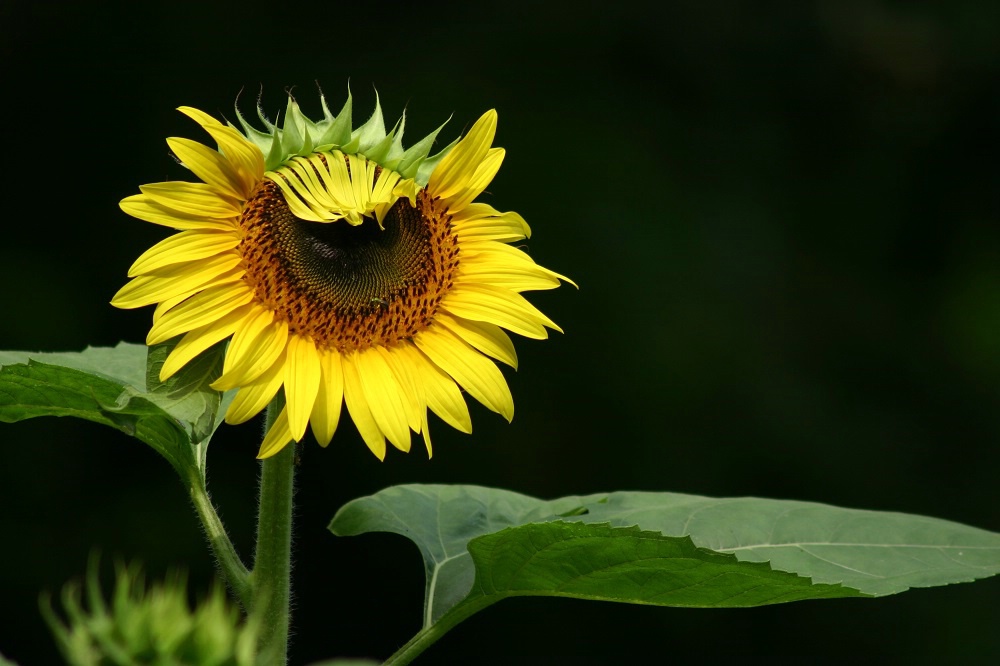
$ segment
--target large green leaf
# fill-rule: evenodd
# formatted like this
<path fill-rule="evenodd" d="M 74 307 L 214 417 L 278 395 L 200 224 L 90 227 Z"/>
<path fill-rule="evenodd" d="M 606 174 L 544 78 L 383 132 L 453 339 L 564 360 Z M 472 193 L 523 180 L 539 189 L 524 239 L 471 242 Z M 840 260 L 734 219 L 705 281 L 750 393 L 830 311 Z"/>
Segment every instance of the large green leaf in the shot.
<path fill-rule="evenodd" d="M 572 596 L 688 606 L 747 606 L 806 598 L 889 594 L 915 587 L 970 581 L 1000 573 L 1000 535 L 951 522 L 905 514 L 845 509 L 814 503 L 748 498 L 720 499 L 669 493 L 618 492 L 545 501 L 504 490 L 467 486 L 406 485 L 393 487 L 345 505 L 334 518 L 329 528 L 338 536 L 385 530 L 413 539 L 423 555 L 426 573 L 425 630 L 451 612 L 464 613 L 462 607 L 517 594 L 562 595 L 582 582 L 565 576 L 602 561 L 615 565 L 586 579 L 587 593 Z M 788 578 L 763 578 L 751 594 L 735 583 L 738 578 L 714 578 L 685 590 L 684 595 L 659 593 L 672 580 L 680 587 L 686 585 L 677 562 L 690 562 L 693 553 L 707 559 L 700 564 L 753 577 L 770 568 Z M 622 544 L 635 542 L 634 548 L 676 548 L 678 561 L 668 556 L 630 559 Z M 531 583 L 497 583 L 511 567 L 531 574 Z M 655 578 L 654 601 L 641 599 L 641 587 Z M 635 525 L 644 532 L 614 530 Z M 553 521 L 576 521 L 576 527 Z"/>
<path fill-rule="evenodd" d="M 145 387 L 147 349 L 146 345 L 121 342 L 115 347 L 87 347 L 83 352 L 44 352 L 0 351 L 0 367 L 17 364 L 26 364 L 31 360 L 57 366 L 76 369 L 97 376 L 103 377 L 139 389 Z"/>
<path fill-rule="evenodd" d="M 612 527 L 606 524 L 557 522 L 532 523 L 476 538 L 469 543 L 469 551 L 477 573 L 475 583 L 462 605 L 488 600 L 492 602 L 509 596 L 542 595 L 679 607 L 748 607 L 807 599 L 862 596 L 858 591 L 838 585 L 815 584 L 807 578 L 772 569 L 765 563 L 741 562 L 733 556 L 696 547 L 689 537 L 671 537 L 633 527 Z"/>
<path fill-rule="evenodd" d="M 218 375 L 221 353 L 217 350 L 203 354 L 167 382 L 158 382 L 158 370 L 171 347 L 163 345 L 147 349 L 145 345 L 121 343 L 113 348 L 90 348 L 77 353 L 0 352 L 0 421 L 13 422 L 40 416 L 72 416 L 112 426 L 146 443 L 168 460 L 183 478 L 187 478 L 193 470 L 203 477 L 206 442 L 217 425 L 222 407 L 220 393 L 209 388 L 208 383 Z"/>

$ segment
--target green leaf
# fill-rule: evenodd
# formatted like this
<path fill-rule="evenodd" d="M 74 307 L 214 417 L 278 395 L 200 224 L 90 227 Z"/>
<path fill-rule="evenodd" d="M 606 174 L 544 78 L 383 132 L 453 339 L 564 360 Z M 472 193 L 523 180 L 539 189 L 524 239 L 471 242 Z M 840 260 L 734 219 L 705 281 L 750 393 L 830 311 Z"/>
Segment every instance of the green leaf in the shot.
<path fill-rule="evenodd" d="M 78 353 L 0 352 L 0 421 L 13 422 L 40 416 L 70 416 L 108 425 L 139 439 L 161 454 L 186 480 L 193 471 L 203 478 L 205 449 L 222 411 L 221 394 L 208 388 L 208 384 L 218 373 L 221 351 L 217 349 L 206 352 L 173 378 L 161 384 L 158 379 L 159 368 L 170 348 L 164 344 L 150 349 L 143 345 L 121 343 L 115 348 L 90 348 Z"/>
<path fill-rule="evenodd" d="M 87 347 L 83 352 L 57 352 L 53 353 L 10 351 L 0 351 L 0 367 L 16 364 L 26 364 L 31 359 L 53 365 L 77 369 L 98 376 L 118 381 L 120 383 L 138 388 L 145 387 L 147 349 L 145 345 L 121 342 L 115 347 Z"/>
<path fill-rule="evenodd" d="M 688 533 L 699 546 L 736 555 L 741 561 L 770 562 L 774 568 L 811 577 L 815 582 L 842 583 L 874 596 L 892 595 L 914 587 L 929 587 L 977 580 L 1000 573 L 1000 534 L 941 519 L 910 514 L 841 508 L 817 503 L 756 498 L 713 498 L 669 493 L 621 492 L 608 494 L 604 502 L 586 502 L 587 522 L 606 521 L 616 525 L 638 524 L 643 528 L 670 534 Z"/>
<path fill-rule="evenodd" d="M 160 369 L 174 346 L 174 341 L 149 348 L 146 364 L 146 375 L 145 386 L 151 400 L 160 406 L 175 418 L 191 427 L 192 442 L 201 442 L 208 439 L 221 421 L 219 414 L 223 394 L 208 386 L 220 376 L 224 358 L 224 345 L 216 345 L 198 356 L 165 382 L 159 380 Z"/>
<path fill-rule="evenodd" d="M 759 575 L 761 563 L 768 562 L 774 570 L 808 578 L 798 596 L 783 597 L 788 581 L 765 583 L 751 595 L 737 587 L 699 585 L 686 597 L 671 597 L 667 605 L 716 606 L 723 597 L 727 605 L 754 605 L 801 598 L 892 594 L 906 589 L 974 580 L 1000 573 L 1000 535 L 951 522 L 904 514 L 845 509 L 814 503 L 748 498 L 720 499 L 669 493 L 620 492 L 545 501 L 504 490 L 467 486 L 406 485 L 393 487 L 345 505 L 334 518 L 329 528 L 338 536 L 377 531 L 393 532 L 414 540 L 423 555 L 426 575 L 425 630 L 459 607 L 496 596 L 510 596 L 518 586 L 506 582 L 492 591 L 500 571 L 518 558 L 486 556 L 501 543 L 511 552 L 522 548 L 524 562 L 532 567 L 534 582 L 520 593 L 562 595 L 567 588 L 563 568 L 575 571 L 591 557 L 605 558 L 626 541 L 641 537 L 610 529 L 638 526 L 644 540 L 656 540 L 648 532 L 674 537 L 690 537 L 691 545 L 727 559 L 729 567 L 745 567 L 746 576 Z M 606 545 L 586 545 L 584 558 L 562 559 L 559 553 L 572 551 L 568 546 L 540 549 L 539 544 L 579 538 L 564 530 L 583 530 L 554 521 L 579 521 L 597 530 L 586 539 Z M 611 571 L 625 574 L 600 577 L 601 593 L 590 598 L 625 600 L 636 580 L 634 571 L 617 565 Z M 670 577 L 671 558 L 662 558 L 646 577 Z"/>
<path fill-rule="evenodd" d="M 807 599 L 862 596 L 858 591 L 837 585 L 814 584 L 807 578 L 775 570 L 765 563 L 744 563 L 733 556 L 696 547 L 689 537 L 670 537 L 632 527 L 613 528 L 606 524 L 553 522 L 529 524 L 476 538 L 470 542 L 469 549 L 477 574 L 475 583 L 463 605 L 483 599 L 492 602 L 511 596 L 541 595 L 665 606 L 730 608 L 755 606 Z"/>

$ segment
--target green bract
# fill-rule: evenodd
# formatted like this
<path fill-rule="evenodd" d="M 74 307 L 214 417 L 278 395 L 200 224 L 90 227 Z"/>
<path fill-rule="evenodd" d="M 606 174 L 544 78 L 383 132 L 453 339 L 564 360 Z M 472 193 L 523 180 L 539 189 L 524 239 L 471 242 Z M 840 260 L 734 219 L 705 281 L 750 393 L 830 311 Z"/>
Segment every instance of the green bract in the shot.
<path fill-rule="evenodd" d="M 457 139 L 433 156 L 428 155 L 443 124 L 408 149 L 403 149 L 402 140 L 405 123 L 405 112 L 387 134 L 377 93 L 374 112 L 363 125 L 353 129 L 352 118 L 352 97 L 349 90 L 347 100 L 339 115 L 332 115 L 321 92 L 320 97 L 324 118 L 317 122 L 310 120 L 301 110 L 295 99 L 290 94 L 281 127 L 267 119 L 258 101 L 256 113 L 267 129 L 262 131 L 252 126 L 236 107 L 236 116 L 248 139 L 260 149 L 265 157 L 265 170 L 273 170 L 292 158 L 336 149 L 346 154 L 358 154 L 425 187 L 435 166 L 457 142 Z"/>

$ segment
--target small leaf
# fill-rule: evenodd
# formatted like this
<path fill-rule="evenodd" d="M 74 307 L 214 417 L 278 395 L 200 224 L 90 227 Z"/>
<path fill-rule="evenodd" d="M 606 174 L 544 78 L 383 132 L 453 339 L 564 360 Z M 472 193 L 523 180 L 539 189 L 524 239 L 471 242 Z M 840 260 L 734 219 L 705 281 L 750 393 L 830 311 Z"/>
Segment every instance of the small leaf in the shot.
<path fill-rule="evenodd" d="M 346 504 L 331 521 L 330 530 L 342 536 L 381 531 L 397 533 L 415 541 L 423 556 L 427 580 L 424 625 L 429 627 L 454 608 L 484 594 L 473 588 L 495 572 L 476 556 L 476 546 L 505 528 L 516 527 L 506 539 L 514 539 L 518 526 L 564 520 L 615 527 L 634 527 L 672 537 L 689 537 L 695 547 L 733 555 L 743 564 L 770 562 L 773 569 L 812 579 L 812 590 L 822 585 L 843 585 L 844 594 L 886 595 L 912 588 L 969 581 L 1000 573 L 1000 535 L 960 524 L 921 516 L 839 508 L 815 503 L 749 498 L 721 499 L 670 493 L 619 492 L 545 501 L 504 490 L 467 486 L 406 485 L 393 487 Z M 539 533 L 523 532 L 522 548 L 536 548 Z M 614 576 L 619 595 L 634 582 L 627 576 Z M 557 584 L 545 592 L 535 588 L 530 594 L 557 594 Z M 713 604 L 717 590 L 706 594 L 703 605 Z M 609 590 L 600 598 L 613 598 Z M 700 605 L 689 599 L 684 605 Z"/>

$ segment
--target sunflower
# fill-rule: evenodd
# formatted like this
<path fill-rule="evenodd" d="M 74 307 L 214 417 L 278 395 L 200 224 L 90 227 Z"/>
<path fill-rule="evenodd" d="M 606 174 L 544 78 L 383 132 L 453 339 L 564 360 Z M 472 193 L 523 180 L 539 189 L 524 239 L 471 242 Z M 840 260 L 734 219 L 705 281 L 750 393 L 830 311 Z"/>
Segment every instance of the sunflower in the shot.
<path fill-rule="evenodd" d="M 461 432 L 471 432 L 471 420 L 462 390 L 509 421 L 513 415 L 513 398 L 495 360 L 516 368 L 517 357 L 505 329 L 530 338 L 547 338 L 546 328 L 561 330 L 521 295 L 524 291 L 555 288 L 568 279 L 536 264 L 524 251 L 509 245 L 530 236 L 523 217 L 475 201 L 498 172 L 505 150 L 492 147 L 497 121 L 496 111 L 487 111 L 462 138 L 433 156 L 429 152 L 441 127 L 406 150 L 401 146 L 405 116 L 387 133 L 378 100 L 370 120 L 354 129 L 351 96 L 335 117 L 321 96 L 324 119 L 313 123 L 290 96 L 282 125 L 272 124 L 257 107 L 264 131 L 255 128 L 236 110 L 243 132 L 189 106 L 178 109 L 199 124 L 217 144 L 217 150 L 185 138 L 168 138 L 170 150 L 201 182 L 149 183 L 119 204 L 128 215 L 179 231 L 143 253 L 128 270 L 131 280 L 112 299 L 114 307 L 135 308 L 156 304 L 147 344 L 153 345 L 181 336 L 161 369 L 164 381 L 208 348 L 228 339 L 222 373 L 212 388 L 237 391 L 224 419 L 233 425 L 254 417 L 283 390 L 284 407 L 263 440 L 258 457 L 265 458 L 302 439 L 309 426 L 321 446 L 330 444 L 344 405 L 369 449 L 383 460 L 387 441 L 404 452 L 410 449 L 411 431 L 422 435 L 430 456 L 427 409 Z"/>

